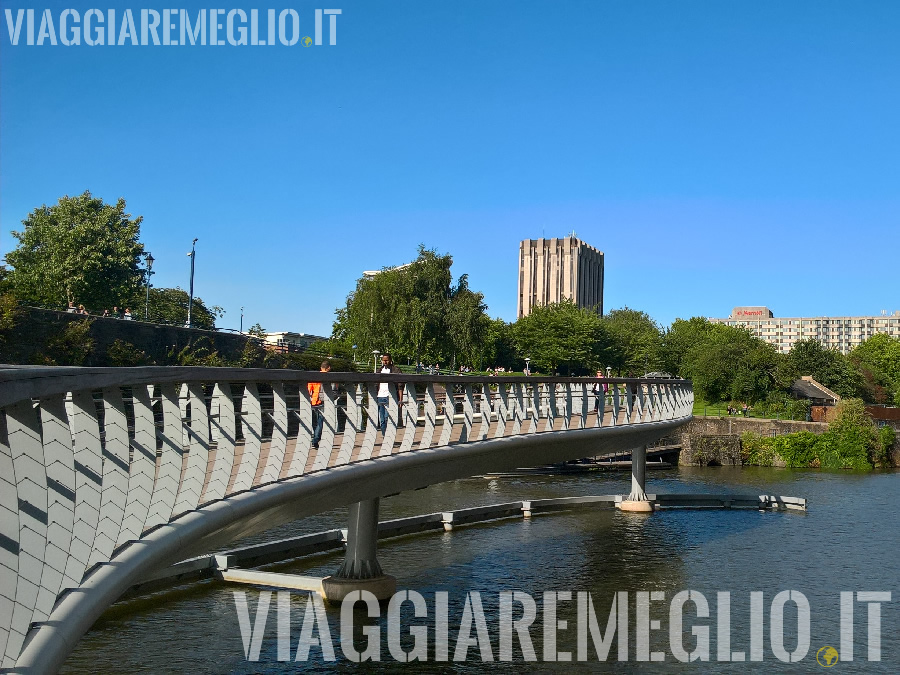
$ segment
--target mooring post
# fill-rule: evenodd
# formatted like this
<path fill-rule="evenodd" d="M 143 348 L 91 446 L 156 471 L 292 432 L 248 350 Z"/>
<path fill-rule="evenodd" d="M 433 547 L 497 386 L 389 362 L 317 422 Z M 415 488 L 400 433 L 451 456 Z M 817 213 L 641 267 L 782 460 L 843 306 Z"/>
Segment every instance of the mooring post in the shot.
<path fill-rule="evenodd" d="M 347 548 L 344 561 L 336 573 L 322 581 L 322 585 L 326 599 L 330 601 L 341 602 L 351 591 L 364 590 L 373 593 L 378 600 L 389 599 L 396 591 L 396 579 L 392 576 L 384 574 L 377 558 L 378 518 L 379 498 L 356 503 L 350 506 L 347 536 Z"/>
<path fill-rule="evenodd" d="M 631 493 L 618 504 L 619 508 L 624 511 L 647 512 L 653 511 L 653 505 L 649 500 L 645 491 L 646 469 L 646 457 L 647 449 L 645 445 L 632 449 L 632 480 Z"/>

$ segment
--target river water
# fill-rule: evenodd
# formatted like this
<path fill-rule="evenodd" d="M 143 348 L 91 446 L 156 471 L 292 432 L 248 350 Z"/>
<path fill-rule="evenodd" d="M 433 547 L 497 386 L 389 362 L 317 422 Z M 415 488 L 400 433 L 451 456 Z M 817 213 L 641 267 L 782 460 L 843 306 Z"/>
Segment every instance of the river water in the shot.
<path fill-rule="evenodd" d="M 745 468 L 683 468 L 648 473 L 648 492 L 774 494 L 809 498 L 808 512 L 670 509 L 649 515 L 624 513 L 599 507 L 510 519 L 381 542 L 378 556 L 386 572 L 398 577 L 398 588 L 418 591 L 424 598 L 428 617 L 414 618 L 411 602 L 402 604 L 400 645 L 408 652 L 414 645 L 409 626 L 427 626 L 428 663 L 398 663 L 389 651 L 387 605 L 382 605 L 379 617 L 368 619 L 360 603 L 354 615 L 355 650 L 364 652 L 363 624 L 380 628 L 380 663 L 352 664 L 342 649 L 340 608 L 327 606 L 326 617 L 336 662 L 324 661 L 322 648 L 313 645 L 302 662 L 279 662 L 276 600 L 273 596 L 257 662 L 246 660 L 234 590 L 246 593 L 249 621 L 255 621 L 261 589 L 205 581 L 112 607 L 82 640 L 63 669 L 68 673 L 173 672 L 214 673 L 414 669 L 427 672 L 479 672 L 489 667 L 509 672 L 559 670 L 678 672 L 808 672 L 820 670 L 816 657 L 822 647 L 840 648 L 840 591 L 891 593 L 891 601 L 875 606 L 853 596 L 854 660 L 836 663 L 841 672 L 900 672 L 900 474 Z M 628 474 L 594 474 L 579 476 L 528 476 L 490 480 L 472 477 L 381 500 L 381 520 L 470 506 L 540 498 L 629 492 Z M 627 662 L 617 662 L 619 629 L 603 664 L 589 638 L 586 662 L 578 662 L 578 593 L 590 593 L 599 628 L 605 635 L 614 594 L 627 592 Z M 483 663 L 484 656 L 500 659 L 500 591 L 523 591 L 535 600 L 536 616 L 528 631 L 538 662 L 525 662 L 518 632 L 512 643 L 513 662 Z M 571 592 L 572 601 L 557 597 L 557 620 L 568 622 L 556 631 L 556 652 L 571 652 L 572 664 L 545 661 L 545 631 L 552 623 L 544 592 Z M 662 662 L 639 662 L 637 592 L 662 592 L 650 607 L 649 647 Z M 269 539 L 346 526 L 343 510 L 315 516 L 268 533 Z M 335 571 L 341 558 L 329 553 L 282 565 L 276 570 L 323 576 Z M 730 652 L 744 652 L 745 662 L 720 661 L 717 640 L 725 612 L 717 604 L 719 592 L 730 592 Z M 450 663 L 435 662 L 435 616 L 440 614 L 436 593 L 446 592 Z M 683 634 L 672 630 L 673 599 L 680 591 L 698 591 L 708 603 L 710 616 L 701 618 L 693 601 L 682 606 Z M 296 658 L 309 594 L 291 594 L 290 658 Z M 678 643 L 691 652 L 697 642 L 690 630 L 708 626 L 710 661 L 679 662 Z M 869 661 L 870 629 L 876 608 L 880 614 L 880 661 Z M 808 604 L 809 646 L 794 664 L 782 661 L 803 642 L 803 598 Z M 761 622 L 762 663 L 751 661 L 753 625 Z M 488 639 L 477 642 L 479 611 L 472 592 L 478 592 Z M 751 620 L 751 593 L 762 593 L 762 612 Z M 468 651 L 457 643 L 462 628 L 473 639 Z M 800 591 L 785 604 L 775 597 L 783 591 Z M 513 602 L 513 621 L 523 616 L 524 604 Z M 458 648 L 465 661 L 451 662 Z"/>

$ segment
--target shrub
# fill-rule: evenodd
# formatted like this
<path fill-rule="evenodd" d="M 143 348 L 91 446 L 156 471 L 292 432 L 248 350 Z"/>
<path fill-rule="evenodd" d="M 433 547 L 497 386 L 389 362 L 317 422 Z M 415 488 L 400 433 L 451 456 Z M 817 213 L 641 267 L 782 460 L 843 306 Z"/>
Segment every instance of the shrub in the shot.
<path fill-rule="evenodd" d="M 38 360 L 48 365 L 63 365 L 82 366 L 93 350 L 95 342 L 90 336 L 92 319 L 85 319 L 68 323 L 62 330 L 46 342 L 47 354 L 38 354 Z"/>
<path fill-rule="evenodd" d="M 116 339 L 107 349 L 106 355 L 109 365 L 122 367 L 146 365 L 150 365 L 152 361 L 145 352 L 131 343 L 124 341 L 120 339 Z"/>
<path fill-rule="evenodd" d="M 787 467 L 810 467 L 818 464 L 817 447 L 820 436 L 809 431 L 802 431 L 797 433 L 779 436 L 771 439 L 774 452 L 784 461 Z"/>
<path fill-rule="evenodd" d="M 890 459 L 891 451 L 896 439 L 895 430 L 891 427 L 886 425 L 878 428 L 879 441 L 881 446 L 880 451 L 880 455 L 877 459 L 877 464 L 881 466 L 890 466 Z"/>
<path fill-rule="evenodd" d="M 769 467 L 774 466 L 775 462 L 775 454 L 773 438 L 761 436 L 760 434 L 748 431 L 741 434 L 741 448 L 742 464 Z"/>
<path fill-rule="evenodd" d="M 843 399 L 837 404 L 834 418 L 829 425 L 829 433 L 834 435 L 828 454 L 828 463 L 823 460 L 823 466 L 835 468 L 869 469 L 881 456 L 881 444 L 875 424 L 865 411 L 865 405 L 861 399 Z"/>
<path fill-rule="evenodd" d="M 22 315 L 23 311 L 19 305 L 17 298 L 11 293 L 0 294 L 0 337 L 2 337 L 2 333 L 9 331 L 14 327 L 19 317 Z"/>
<path fill-rule="evenodd" d="M 212 341 L 205 337 L 202 337 L 177 352 L 172 348 L 168 355 L 169 360 L 174 360 L 176 365 L 187 366 L 204 366 L 221 367 L 232 365 L 215 350 Z"/>

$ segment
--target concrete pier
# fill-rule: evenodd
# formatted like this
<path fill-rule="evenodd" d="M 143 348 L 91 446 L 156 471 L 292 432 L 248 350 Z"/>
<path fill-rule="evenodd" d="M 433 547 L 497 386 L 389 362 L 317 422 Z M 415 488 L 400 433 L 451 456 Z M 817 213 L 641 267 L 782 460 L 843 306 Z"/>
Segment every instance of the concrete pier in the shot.
<path fill-rule="evenodd" d="M 344 561 L 335 574 L 322 580 L 323 594 L 328 601 L 341 602 L 350 592 L 365 590 L 371 592 L 380 600 L 388 599 L 396 592 L 396 580 L 394 576 L 384 574 L 377 558 L 378 521 L 379 499 L 372 499 L 353 504 L 350 508 L 347 538 L 347 549 Z"/>
<path fill-rule="evenodd" d="M 649 500 L 645 490 L 646 474 L 646 462 L 647 448 L 643 444 L 632 451 L 632 484 L 631 491 L 627 498 L 617 505 L 620 510 L 634 512 L 652 512 L 654 508 L 653 503 Z"/>

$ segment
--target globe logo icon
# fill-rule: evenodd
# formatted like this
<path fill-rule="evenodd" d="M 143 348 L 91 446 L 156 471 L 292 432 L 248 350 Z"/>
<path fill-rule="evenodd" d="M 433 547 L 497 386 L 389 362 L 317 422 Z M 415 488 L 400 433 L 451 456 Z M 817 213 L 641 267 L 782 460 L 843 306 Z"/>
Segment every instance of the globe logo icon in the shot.
<path fill-rule="evenodd" d="M 302 43 L 304 47 L 308 47 L 312 45 L 313 39 L 309 36 L 304 36 L 306 37 L 302 38 Z"/>
<path fill-rule="evenodd" d="M 817 662 L 822 666 L 828 668 L 833 667 L 839 660 L 839 653 L 833 646 L 824 646 L 817 651 L 816 658 Z"/>

